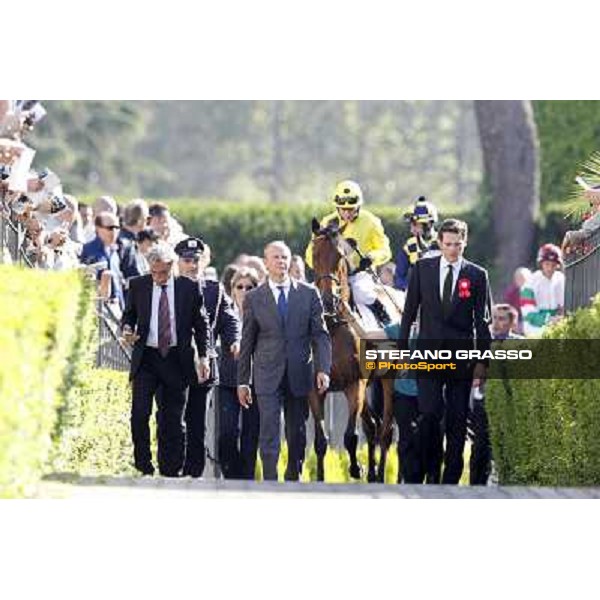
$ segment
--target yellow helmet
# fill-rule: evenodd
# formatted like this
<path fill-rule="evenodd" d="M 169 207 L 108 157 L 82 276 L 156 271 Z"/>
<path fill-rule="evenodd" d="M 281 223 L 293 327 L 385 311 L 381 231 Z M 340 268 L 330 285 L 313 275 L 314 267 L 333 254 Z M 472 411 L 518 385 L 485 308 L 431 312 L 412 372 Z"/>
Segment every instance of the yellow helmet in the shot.
<path fill-rule="evenodd" d="M 363 196 L 362 191 L 358 183 L 350 180 L 345 180 L 337 184 L 333 197 L 333 201 L 336 207 L 349 208 L 360 207 L 363 203 Z"/>

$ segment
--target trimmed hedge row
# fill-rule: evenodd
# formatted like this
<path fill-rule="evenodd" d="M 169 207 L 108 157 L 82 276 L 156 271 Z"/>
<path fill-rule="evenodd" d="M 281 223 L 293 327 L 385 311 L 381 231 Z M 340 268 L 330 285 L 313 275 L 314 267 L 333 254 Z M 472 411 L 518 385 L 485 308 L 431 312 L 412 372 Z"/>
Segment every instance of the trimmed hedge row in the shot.
<path fill-rule="evenodd" d="M 130 431 L 130 390 L 126 373 L 102 369 L 95 369 L 88 365 L 81 373 L 81 384 L 77 386 L 64 413 L 61 435 L 57 442 L 56 450 L 52 465 L 53 470 L 60 473 L 74 473 L 87 476 L 112 475 L 134 475 L 132 460 L 133 454 Z"/>
<path fill-rule="evenodd" d="M 82 329 L 76 325 L 90 305 L 90 286 L 86 285 L 78 273 L 55 273 L 27 270 L 3 266 L 0 270 L 0 349 L 1 357 L 0 366 L 0 496 L 5 497 L 30 494 L 40 476 L 50 455 L 53 434 L 57 434 L 57 411 L 67 401 L 73 381 L 72 374 L 78 370 L 83 351 Z"/>
<path fill-rule="evenodd" d="M 329 212 L 331 207 L 325 203 L 289 204 L 249 203 L 232 203 L 189 199 L 169 201 L 172 212 L 180 221 L 187 233 L 201 237 L 211 246 L 214 266 L 220 271 L 240 253 L 256 254 L 262 256 L 263 247 L 268 240 L 281 239 L 287 241 L 294 253 L 303 256 L 311 234 L 311 222 L 313 217 L 320 218 Z M 486 201 L 482 201 L 471 209 L 446 207 L 440 214 L 440 218 L 455 217 L 465 220 L 469 225 L 469 245 L 466 255 L 489 269 L 494 280 L 493 262 L 496 251 L 493 241 L 493 228 Z M 535 243 L 530 258 L 533 265 L 539 245 L 551 241 L 559 244 L 567 229 L 571 228 L 564 218 L 564 207 L 558 203 L 545 208 L 537 226 Z M 408 225 L 401 217 L 406 207 L 369 205 L 368 208 L 381 218 L 391 242 L 393 259 L 409 234 Z"/>
<path fill-rule="evenodd" d="M 287 242 L 293 253 L 303 256 L 311 235 L 311 222 L 313 217 L 320 219 L 332 209 L 325 203 L 313 204 L 232 203 L 195 200 L 176 200 L 168 203 L 174 216 L 181 222 L 186 232 L 203 238 L 211 247 L 214 265 L 220 271 L 240 253 L 262 255 L 264 246 L 269 240 L 282 239 Z M 463 218 L 470 223 L 469 255 L 474 256 L 491 256 L 487 249 L 490 237 L 489 224 L 476 215 L 477 211 L 456 210 L 444 214 Z M 382 219 L 386 232 L 390 239 L 394 256 L 409 234 L 408 226 L 401 217 L 403 211 L 393 206 L 369 206 L 369 209 Z"/>
<path fill-rule="evenodd" d="M 488 382 L 486 401 L 489 414 L 494 456 L 501 484 L 543 485 L 552 486 L 587 486 L 600 484 L 600 379 L 575 380 L 543 379 L 539 380 L 492 380 Z M 552 327 L 544 337 L 555 339 L 591 339 L 600 337 L 600 294 L 590 308 L 578 310 L 575 314 Z"/>

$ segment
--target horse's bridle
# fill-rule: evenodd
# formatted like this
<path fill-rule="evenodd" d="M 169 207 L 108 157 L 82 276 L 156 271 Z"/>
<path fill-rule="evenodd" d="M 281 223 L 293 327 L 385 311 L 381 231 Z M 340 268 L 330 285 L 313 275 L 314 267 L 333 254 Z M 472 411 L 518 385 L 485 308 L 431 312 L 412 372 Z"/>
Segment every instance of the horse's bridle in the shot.
<path fill-rule="evenodd" d="M 339 294 L 335 293 L 332 288 L 331 292 L 332 304 L 332 311 L 324 312 L 324 315 L 334 326 L 346 322 L 346 320 L 340 317 L 339 307 L 342 300 Z M 339 288 L 341 284 L 339 277 L 335 274 L 331 272 L 317 276 L 315 280 L 315 286 L 318 286 L 321 281 L 328 280 L 336 284 Z M 337 264 L 339 264 L 341 260 L 347 261 L 346 257 L 338 250 L 339 258 Z"/>

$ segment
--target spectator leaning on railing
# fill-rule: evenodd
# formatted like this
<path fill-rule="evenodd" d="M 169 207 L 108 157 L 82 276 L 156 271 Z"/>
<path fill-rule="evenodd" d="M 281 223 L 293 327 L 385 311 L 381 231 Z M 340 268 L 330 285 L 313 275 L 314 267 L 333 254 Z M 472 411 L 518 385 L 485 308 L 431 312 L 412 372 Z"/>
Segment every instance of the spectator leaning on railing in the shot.
<path fill-rule="evenodd" d="M 80 257 L 83 264 L 93 265 L 97 267 L 99 280 L 105 271 L 111 274 L 111 288 L 108 296 L 122 311 L 124 307 L 124 301 L 123 282 L 119 252 L 118 236 L 120 228 L 116 215 L 109 212 L 101 212 L 95 218 L 96 238 L 84 245 Z"/>

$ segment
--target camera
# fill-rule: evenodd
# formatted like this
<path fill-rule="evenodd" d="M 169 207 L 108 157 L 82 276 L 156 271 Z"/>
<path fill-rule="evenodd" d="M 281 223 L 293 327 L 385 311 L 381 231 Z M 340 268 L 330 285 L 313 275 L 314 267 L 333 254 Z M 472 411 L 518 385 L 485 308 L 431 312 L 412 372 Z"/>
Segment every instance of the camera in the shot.
<path fill-rule="evenodd" d="M 47 112 L 41 103 L 37 100 L 19 100 L 17 103 L 17 110 L 22 120 L 24 127 L 31 129 L 46 116 Z"/>
<path fill-rule="evenodd" d="M 63 197 L 58 195 L 53 195 L 50 199 L 50 214 L 54 214 L 61 211 L 67 207 L 67 205 Z"/>

